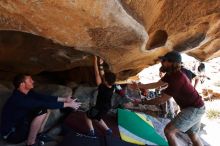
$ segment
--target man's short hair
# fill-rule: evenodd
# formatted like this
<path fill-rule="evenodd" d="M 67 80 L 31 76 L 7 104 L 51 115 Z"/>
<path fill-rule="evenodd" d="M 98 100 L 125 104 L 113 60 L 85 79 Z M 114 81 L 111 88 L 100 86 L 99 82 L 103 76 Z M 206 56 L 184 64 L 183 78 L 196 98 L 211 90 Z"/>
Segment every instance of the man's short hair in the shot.
<path fill-rule="evenodd" d="M 110 72 L 106 72 L 104 75 L 104 78 L 106 82 L 110 85 L 113 85 L 115 83 L 116 79 L 116 75 L 114 73 Z"/>
<path fill-rule="evenodd" d="M 28 74 L 18 74 L 14 77 L 13 82 L 13 84 L 15 88 L 15 89 L 19 88 L 20 84 L 23 82 L 24 82 L 26 76 L 31 76 Z"/>

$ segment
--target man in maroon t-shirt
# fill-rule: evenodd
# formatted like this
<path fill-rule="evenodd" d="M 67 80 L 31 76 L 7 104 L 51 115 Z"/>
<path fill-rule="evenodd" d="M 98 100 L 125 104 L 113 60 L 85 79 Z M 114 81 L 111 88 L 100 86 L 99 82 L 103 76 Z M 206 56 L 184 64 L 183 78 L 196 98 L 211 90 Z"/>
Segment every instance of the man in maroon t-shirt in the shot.
<path fill-rule="evenodd" d="M 189 80 L 185 74 L 181 70 L 181 63 L 182 61 L 181 56 L 177 51 L 173 51 L 168 53 L 164 56 L 160 57 L 162 66 L 161 67 L 162 71 L 167 74 L 157 82 L 146 84 L 133 84 L 133 88 L 138 88 L 153 89 L 167 84 L 168 86 L 162 93 L 160 97 L 149 100 L 141 101 L 145 104 L 157 105 L 165 102 L 172 97 L 173 97 L 177 104 L 180 106 L 181 110 L 175 118 L 171 120 L 171 122 L 167 124 L 164 130 L 167 139 L 170 146 L 174 146 L 178 145 L 177 141 L 176 132 L 179 131 L 186 132 L 192 141 L 193 145 L 199 145 L 197 146 L 203 145 L 198 135 L 197 134 L 199 131 L 201 118 L 205 112 L 205 108 L 204 103 L 201 97 L 196 90 L 191 84 Z"/>

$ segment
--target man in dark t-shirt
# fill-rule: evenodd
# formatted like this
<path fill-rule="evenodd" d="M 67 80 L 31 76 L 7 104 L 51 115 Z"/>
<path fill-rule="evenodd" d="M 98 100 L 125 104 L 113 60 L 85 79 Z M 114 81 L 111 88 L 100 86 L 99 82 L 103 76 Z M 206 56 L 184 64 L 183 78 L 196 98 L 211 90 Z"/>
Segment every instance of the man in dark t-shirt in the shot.
<path fill-rule="evenodd" d="M 112 131 L 106 124 L 102 119 L 104 115 L 108 112 L 111 107 L 111 100 L 114 90 L 114 84 L 116 80 L 116 77 L 114 73 L 110 72 L 101 72 L 105 75 L 102 76 L 98 67 L 98 61 L 96 55 L 94 58 L 94 68 L 96 79 L 96 83 L 98 86 L 98 93 L 96 103 L 97 104 L 88 111 L 87 112 L 85 117 L 87 125 L 89 126 L 89 130 L 88 135 L 93 136 L 95 136 L 95 133 L 94 128 L 92 122 L 92 120 L 97 120 L 101 126 L 102 127 L 105 129 L 107 135 L 108 134 L 112 134 Z"/>
<path fill-rule="evenodd" d="M 198 76 L 190 70 L 185 68 L 185 67 L 182 66 L 181 69 L 182 72 L 187 76 L 191 83 L 192 83 L 193 78 L 194 80 L 194 85 L 193 85 L 195 89 L 197 85 L 199 81 L 199 80 Z"/>
<path fill-rule="evenodd" d="M 164 77 L 163 77 L 157 82 L 146 84 L 133 84 L 133 88 L 140 88 L 151 89 L 159 87 L 165 85 L 169 85 L 166 89 L 162 91 L 162 95 L 160 97 L 150 100 L 145 100 L 144 103 L 146 104 L 150 104 L 154 105 L 159 104 L 166 102 L 169 98 L 173 97 L 176 102 L 180 107 L 181 111 L 179 112 L 177 116 L 172 119 L 170 123 L 167 124 L 164 130 L 167 139 L 170 146 L 174 146 L 178 145 L 177 141 L 176 132 L 179 131 L 186 132 L 192 141 L 193 145 L 203 145 L 197 133 L 199 132 L 201 118 L 205 112 L 205 108 L 204 103 L 201 97 L 196 90 L 191 84 L 190 80 L 187 78 L 186 74 L 181 71 L 181 56 L 177 51 L 173 51 L 168 53 L 164 56 L 160 58 L 162 66 L 161 65 L 162 72 L 166 73 Z"/>
<path fill-rule="evenodd" d="M 36 146 L 38 141 L 45 140 L 46 136 L 42 134 L 45 123 L 48 117 L 47 109 L 58 109 L 66 107 L 70 107 L 76 109 L 81 105 L 77 102 L 69 97 L 67 98 L 52 96 L 39 94 L 31 90 L 34 86 L 34 82 L 30 75 L 24 74 L 20 74 L 14 77 L 13 83 L 16 89 L 8 99 L 3 107 L 1 119 L 1 130 L 0 128 L 2 138 L 7 142 L 16 144 L 21 142 L 27 139 L 27 146 Z"/>
<path fill-rule="evenodd" d="M 185 73 L 185 74 L 188 78 L 190 81 L 191 83 L 192 81 L 196 76 L 196 74 L 195 74 L 191 71 L 182 66 L 181 69 L 182 72 Z"/>

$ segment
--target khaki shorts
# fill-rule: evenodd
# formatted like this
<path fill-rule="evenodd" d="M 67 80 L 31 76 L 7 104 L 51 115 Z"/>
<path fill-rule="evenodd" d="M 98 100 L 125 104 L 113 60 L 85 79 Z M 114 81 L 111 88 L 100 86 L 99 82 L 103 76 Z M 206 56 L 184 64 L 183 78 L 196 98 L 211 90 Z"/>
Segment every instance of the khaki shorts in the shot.
<path fill-rule="evenodd" d="M 199 108 L 191 107 L 189 107 L 181 110 L 181 111 L 171 122 L 172 125 L 178 129 L 183 132 L 186 132 L 188 134 L 194 133 L 198 133 L 200 129 L 200 122 L 202 117 L 205 112 L 205 106 L 203 106 Z"/>

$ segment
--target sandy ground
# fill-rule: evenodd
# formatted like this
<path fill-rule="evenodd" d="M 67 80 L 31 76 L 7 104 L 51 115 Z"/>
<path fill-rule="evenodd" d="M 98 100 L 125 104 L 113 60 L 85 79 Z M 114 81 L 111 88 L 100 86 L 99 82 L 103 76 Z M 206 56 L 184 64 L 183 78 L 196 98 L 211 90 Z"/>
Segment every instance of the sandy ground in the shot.
<path fill-rule="evenodd" d="M 220 144 L 219 131 L 220 133 L 220 117 L 215 119 L 210 120 L 210 119 L 207 118 L 206 114 L 205 114 L 202 119 L 202 123 L 206 125 L 205 126 L 202 131 L 201 134 L 201 138 L 203 138 L 209 145 L 214 146 L 219 146 Z M 220 100 L 216 100 L 214 101 L 207 101 L 205 102 L 206 106 L 206 111 L 210 110 L 208 109 L 213 109 L 219 111 L 220 111 Z"/>

